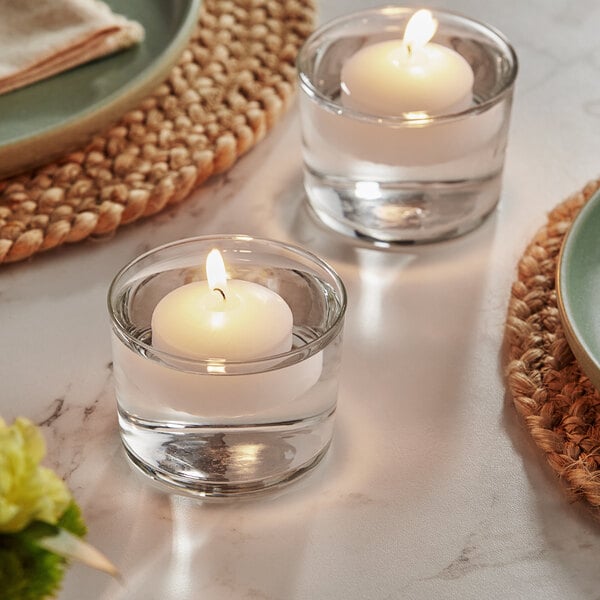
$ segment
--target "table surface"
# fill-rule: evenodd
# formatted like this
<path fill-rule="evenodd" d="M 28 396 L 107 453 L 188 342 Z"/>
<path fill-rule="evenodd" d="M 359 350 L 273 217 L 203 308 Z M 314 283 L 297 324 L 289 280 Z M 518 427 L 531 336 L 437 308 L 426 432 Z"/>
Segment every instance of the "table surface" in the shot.
<path fill-rule="evenodd" d="M 90 242 L 0 269 L 0 328 L 5 355 L 0 364 L 0 413 L 8 421 L 21 414 L 41 424 L 48 444 L 47 464 L 63 475 L 84 510 L 91 542 L 107 554 L 124 573 L 125 586 L 80 565 L 70 567 L 60 600 L 246 598 L 259 600 L 489 598 L 592 599 L 600 596 L 600 529 L 578 505 L 570 504 L 518 420 L 505 388 L 502 342 L 507 303 L 519 256 L 552 207 L 598 174 L 600 110 L 600 4 L 594 0 L 452 0 L 438 0 L 424 5 L 447 8 L 494 25 L 511 40 L 521 60 L 500 204 L 494 215 L 477 230 L 457 240 L 390 253 L 361 247 L 315 225 L 305 214 L 298 112 L 295 105 L 264 141 L 224 175 L 212 179 L 179 207 L 123 229 L 110 240 Z M 304 245 L 331 263 L 344 279 L 349 295 L 335 440 L 327 457 L 311 475 L 281 494 L 250 502 L 214 505 L 164 494 L 131 469 L 120 446 L 114 398 L 106 300 L 106 290 L 117 269 L 144 250 L 180 238 L 207 233 L 245 233 Z M 364 0 L 323 0 L 319 21 L 379 3 Z"/>

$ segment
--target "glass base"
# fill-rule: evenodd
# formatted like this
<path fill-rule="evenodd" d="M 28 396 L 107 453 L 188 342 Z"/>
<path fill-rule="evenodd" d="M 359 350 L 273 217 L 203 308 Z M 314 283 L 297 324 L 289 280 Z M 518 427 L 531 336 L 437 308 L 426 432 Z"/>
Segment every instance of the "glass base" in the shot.
<path fill-rule="evenodd" d="M 309 472 L 322 460 L 330 445 L 335 410 L 319 417 L 293 422 L 238 426 L 181 426 L 174 423 L 169 425 L 142 421 L 120 410 L 119 415 L 122 440 L 128 457 L 134 466 L 171 492 L 183 495 L 213 500 L 253 497 L 287 486 Z"/>
<path fill-rule="evenodd" d="M 501 183 L 501 172 L 482 179 L 447 182 L 368 182 L 324 176 L 307 170 L 305 174 L 305 187 L 310 207 L 319 220 L 338 233 L 380 246 L 427 243 L 445 240 L 463 235 L 479 226 L 493 211 L 498 202 Z"/>

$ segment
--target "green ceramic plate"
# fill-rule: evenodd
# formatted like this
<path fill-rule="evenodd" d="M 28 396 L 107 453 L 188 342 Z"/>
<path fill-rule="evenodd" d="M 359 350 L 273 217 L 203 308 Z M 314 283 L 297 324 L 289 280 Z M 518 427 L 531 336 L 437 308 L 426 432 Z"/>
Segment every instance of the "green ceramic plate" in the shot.
<path fill-rule="evenodd" d="M 85 142 L 93 135 L 117 119 L 161 83 L 187 44 L 196 23 L 200 0 L 106 0 L 114 11 L 138 21 L 145 27 L 146 36 L 142 43 L 123 52 L 92 62 L 19 90 L 0 96 L 0 176 L 5 176 L 50 160 Z"/>
<path fill-rule="evenodd" d="M 557 273 L 557 286 L 559 311 L 567 340 L 582 369 L 596 388 L 600 389 L 600 192 L 597 192 L 582 209 L 574 221 L 564 241 L 559 259 Z"/>

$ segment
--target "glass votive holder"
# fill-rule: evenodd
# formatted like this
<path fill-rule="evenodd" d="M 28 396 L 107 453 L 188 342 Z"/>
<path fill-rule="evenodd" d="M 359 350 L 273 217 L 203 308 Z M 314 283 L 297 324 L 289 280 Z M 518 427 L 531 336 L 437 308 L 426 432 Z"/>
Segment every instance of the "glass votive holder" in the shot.
<path fill-rule="evenodd" d="M 378 245 L 427 242 L 455 237 L 474 229 L 492 212 L 499 199 L 514 84 L 518 68 L 516 53 L 503 35 L 488 26 L 465 17 L 437 10 L 430 11 L 439 25 L 431 42 L 449 49 L 461 56 L 473 72 L 473 84 L 462 103 L 445 112 L 414 110 L 397 115 L 377 114 L 351 102 L 342 81 L 343 70 L 349 59 L 368 46 L 394 40 L 401 44 L 405 27 L 415 8 L 384 7 L 350 14 L 324 25 L 309 37 L 298 56 L 305 187 L 310 208 L 326 225 L 344 234 L 372 241 Z M 388 81 L 378 81 L 381 88 L 372 92 L 384 93 Z"/>
<path fill-rule="evenodd" d="M 208 499 L 251 496 L 290 483 L 313 468 L 325 454 L 331 442 L 337 394 L 346 293 L 341 279 L 326 263 L 305 250 L 273 241 L 237 235 L 225 236 L 203 236 L 174 242 L 149 251 L 131 262 L 116 275 L 107 297 L 112 329 L 113 367 L 121 438 L 129 459 L 142 471 L 174 492 Z M 196 281 L 204 289 L 206 256 L 215 247 L 221 252 L 230 280 L 262 286 L 285 301 L 293 318 L 289 351 L 249 360 L 230 360 L 224 357 L 198 359 L 158 349 L 158 335 L 153 346 L 152 332 L 157 304 L 173 291 Z M 183 309 L 172 318 L 185 318 Z M 275 318 L 266 328 L 276 327 Z M 236 346 L 235 334 L 229 342 Z"/>

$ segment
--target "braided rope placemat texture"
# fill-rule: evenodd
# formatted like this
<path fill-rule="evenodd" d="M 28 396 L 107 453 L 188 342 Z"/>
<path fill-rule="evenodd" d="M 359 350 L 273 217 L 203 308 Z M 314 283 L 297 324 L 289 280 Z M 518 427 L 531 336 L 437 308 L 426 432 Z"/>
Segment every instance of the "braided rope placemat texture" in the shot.
<path fill-rule="evenodd" d="M 558 258 L 565 235 L 581 208 L 600 187 L 600 179 L 588 184 L 583 190 L 566 199 L 549 214 L 547 224 L 539 230 L 521 258 L 518 267 L 518 279 L 512 287 L 505 332 L 508 355 L 507 379 L 515 407 L 536 445 L 540 448 L 553 471 L 558 475 L 571 499 L 582 500 L 596 517 L 600 516 L 600 405 L 600 396 L 578 365 L 567 343 L 559 317 L 555 281 Z"/>
<path fill-rule="evenodd" d="M 261 140 L 290 104 L 296 84 L 295 58 L 300 47 L 313 29 L 315 14 L 314 0 L 204 0 L 195 33 L 167 80 L 149 97 L 112 127 L 91 140 L 88 146 L 46 166 L 0 181 L 0 263 L 15 262 L 61 245 L 111 233 L 120 226 L 154 214 L 182 200 L 211 175 L 226 171 L 243 154 Z"/>

